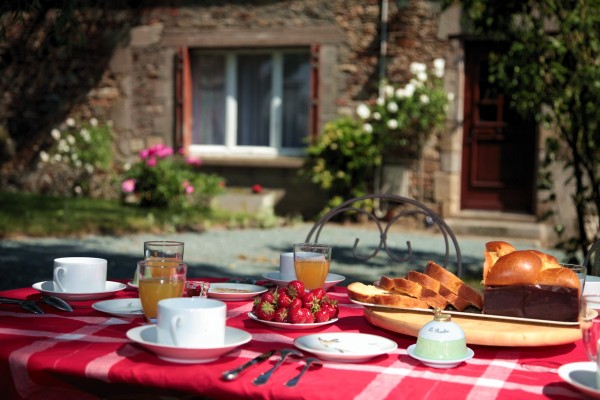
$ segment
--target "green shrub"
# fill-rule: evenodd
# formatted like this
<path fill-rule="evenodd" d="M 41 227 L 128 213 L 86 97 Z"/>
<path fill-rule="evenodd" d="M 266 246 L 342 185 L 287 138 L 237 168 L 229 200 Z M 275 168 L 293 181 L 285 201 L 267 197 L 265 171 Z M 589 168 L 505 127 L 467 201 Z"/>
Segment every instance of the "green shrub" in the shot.
<path fill-rule="evenodd" d="M 358 121 L 345 117 L 326 124 L 323 133 L 307 149 L 308 157 L 302 173 L 323 189 L 327 191 L 330 197 L 329 207 L 333 207 L 350 198 L 364 195 L 374 190 L 371 186 L 376 168 L 381 164 L 381 148 L 373 135 L 366 132 Z"/>

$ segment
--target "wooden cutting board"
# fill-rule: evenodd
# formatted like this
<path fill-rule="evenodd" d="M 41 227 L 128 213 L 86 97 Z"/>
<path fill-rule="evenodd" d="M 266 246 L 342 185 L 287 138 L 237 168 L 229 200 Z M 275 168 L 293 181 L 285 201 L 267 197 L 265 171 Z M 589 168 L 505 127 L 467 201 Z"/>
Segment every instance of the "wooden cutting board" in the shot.
<path fill-rule="evenodd" d="M 452 316 L 452 321 L 460 325 L 465 332 L 467 343 L 477 345 L 502 346 L 521 346 L 530 347 L 556 345 L 572 343 L 581 339 L 581 333 L 578 325 L 554 325 L 550 324 L 517 322 L 484 318 L 475 316 L 471 317 Z M 420 327 L 433 320 L 433 313 L 408 310 L 400 310 L 380 309 L 364 307 L 365 318 L 373 325 L 395 332 L 415 337 L 417 337 Z"/>

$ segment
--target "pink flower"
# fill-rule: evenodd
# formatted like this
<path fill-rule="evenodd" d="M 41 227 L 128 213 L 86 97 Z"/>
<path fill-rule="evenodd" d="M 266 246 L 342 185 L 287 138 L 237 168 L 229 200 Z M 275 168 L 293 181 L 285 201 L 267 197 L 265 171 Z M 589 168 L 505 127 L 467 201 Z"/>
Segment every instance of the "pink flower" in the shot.
<path fill-rule="evenodd" d="M 186 158 L 186 162 L 188 165 L 195 166 L 199 166 L 203 163 L 202 162 L 199 158 L 192 157 L 188 157 Z"/>
<path fill-rule="evenodd" d="M 195 193 L 194 192 L 195 190 L 193 186 L 187 180 L 181 183 L 184 188 L 184 192 L 187 194 Z"/>
<path fill-rule="evenodd" d="M 159 145 L 156 150 L 156 156 L 159 158 L 165 158 L 170 156 L 173 155 L 173 149 L 164 145 Z"/>
<path fill-rule="evenodd" d="M 149 149 L 145 149 L 141 151 L 140 150 L 139 156 L 141 160 L 145 160 L 149 155 Z"/>
<path fill-rule="evenodd" d="M 126 180 L 122 182 L 121 187 L 123 193 L 133 193 L 135 190 L 136 180 L 132 178 L 130 179 L 126 179 Z"/>
<path fill-rule="evenodd" d="M 257 194 L 262 192 L 263 188 L 260 184 L 256 184 L 251 187 L 252 192 Z"/>
<path fill-rule="evenodd" d="M 156 166 L 157 162 L 157 159 L 153 156 L 149 158 L 146 161 L 147 166 L 152 167 Z"/>

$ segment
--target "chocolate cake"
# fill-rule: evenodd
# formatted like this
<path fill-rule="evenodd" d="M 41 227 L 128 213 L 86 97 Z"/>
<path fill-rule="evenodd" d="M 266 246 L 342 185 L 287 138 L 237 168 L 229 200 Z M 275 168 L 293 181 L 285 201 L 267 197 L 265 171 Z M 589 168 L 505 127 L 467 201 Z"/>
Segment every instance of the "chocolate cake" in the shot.
<path fill-rule="evenodd" d="M 579 300 L 581 292 L 580 283 L 576 274 L 568 268 L 562 267 L 554 257 L 547 254 L 532 250 L 516 250 L 510 245 L 504 242 L 491 242 L 486 245 L 484 269 L 484 299 L 483 310 L 484 314 L 568 322 L 576 322 L 578 318 Z"/>

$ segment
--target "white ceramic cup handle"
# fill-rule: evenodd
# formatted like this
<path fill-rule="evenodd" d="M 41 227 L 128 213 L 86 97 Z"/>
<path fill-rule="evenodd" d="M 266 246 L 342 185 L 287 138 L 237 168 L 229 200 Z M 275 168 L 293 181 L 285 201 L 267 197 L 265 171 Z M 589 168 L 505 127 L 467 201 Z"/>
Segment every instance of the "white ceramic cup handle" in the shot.
<path fill-rule="evenodd" d="M 181 316 L 176 316 L 171 319 L 169 329 L 170 327 L 170 332 L 171 338 L 174 344 L 177 346 L 179 345 L 177 338 L 177 330 L 180 328 Z"/>
<path fill-rule="evenodd" d="M 58 287 L 59 291 L 64 292 L 64 288 L 62 284 L 61 283 L 61 277 L 65 275 L 68 271 L 63 267 L 58 267 L 54 269 L 54 282 Z"/>

